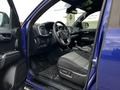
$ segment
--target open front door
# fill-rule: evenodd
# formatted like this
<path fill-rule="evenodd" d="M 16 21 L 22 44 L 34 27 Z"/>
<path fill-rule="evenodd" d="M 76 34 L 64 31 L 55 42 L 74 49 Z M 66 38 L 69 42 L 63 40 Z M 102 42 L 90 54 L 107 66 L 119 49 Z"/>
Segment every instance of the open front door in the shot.
<path fill-rule="evenodd" d="M 27 72 L 27 69 L 25 61 L 21 51 L 20 44 L 17 43 L 20 43 L 20 31 L 19 33 L 20 28 L 20 24 L 17 12 L 16 11 L 14 4 L 12 0 L 0 0 L 0 90 L 18 90 L 21 86 L 25 80 Z"/>

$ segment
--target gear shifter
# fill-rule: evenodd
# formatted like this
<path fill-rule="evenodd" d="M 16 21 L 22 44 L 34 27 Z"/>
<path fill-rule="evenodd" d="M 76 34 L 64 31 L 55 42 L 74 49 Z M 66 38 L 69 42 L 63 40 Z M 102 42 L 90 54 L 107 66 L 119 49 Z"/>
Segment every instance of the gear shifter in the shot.
<path fill-rule="evenodd" d="M 75 39 L 74 44 L 75 42 L 75 47 L 73 47 L 73 50 L 78 50 L 79 49 L 78 46 L 79 48 L 78 43 Z"/>
<path fill-rule="evenodd" d="M 82 47 L 78 46 L 78 43 L 75 39 L 74 44 L 75 42 L 75 47 L 73 47 L 73 50 L 80 50 L 81 52 L 81 50 L 85 52 L 90 52 L 91 50 L 91 48 L 87 46 Z"/>
<path fill-rule="evenodd" d="M 79 46 L 78 45 L 77 43 L 78 43 L 75 39 L 74 44 L 75 42 L 75 47 Z"/>

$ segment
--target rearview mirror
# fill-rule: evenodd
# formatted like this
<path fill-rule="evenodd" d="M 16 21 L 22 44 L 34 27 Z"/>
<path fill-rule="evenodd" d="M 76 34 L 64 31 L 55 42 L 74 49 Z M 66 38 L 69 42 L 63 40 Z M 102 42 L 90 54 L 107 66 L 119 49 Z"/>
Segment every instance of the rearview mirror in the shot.
<path fill-rule="evenodd" d="M 77 8 L 70 6 L 72 7 L 67 8 L 67 9 L 66 13 L 70 14 L 69 13 L 73 14 L 77 14 L 78 13 L 76 9 Z"/>
<path fill-rule="evenodd" d="M 3 12 L 0 12 L 0 27 L 4 27 L 2 26 L 9 24 L 9 18 L 7 14 Z"/>

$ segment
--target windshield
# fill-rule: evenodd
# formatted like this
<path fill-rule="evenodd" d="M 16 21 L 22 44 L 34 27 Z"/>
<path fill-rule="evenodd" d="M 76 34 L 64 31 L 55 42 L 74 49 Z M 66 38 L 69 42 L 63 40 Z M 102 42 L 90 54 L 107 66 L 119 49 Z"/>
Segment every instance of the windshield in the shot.
<path fill-rule="evenodd" d="M 77 8 L 77 14 L 71 14 L 73 13 L 67 14 L 66 12 L 67 8 L 71 6 L 71 5 L 68 4 L 62 1 L 60 1 L 57 3 L 44 13 L 36 22 L 38 24 L 44 23 L 47 22 L 52 22 L 61 21 L 68 26 L 72 26 L 74 22 L 78 19 L 79 15 L 80 17 L 84 11 L 80 9 Z"/>
<path fill-rule="evenodd" d="M 71 5 L 62 1 L 60 1 L 54 5 L 43 14 L 36 22 L 38 24 L 44 23 L 46 22 L 50 22 L 48 21 L 52 22 L 61 21 L 68 26 L 72 26 L 73 24 L 85 11 L 82 10 L 78 8 L 77 9 L 76 8 L 77 12 L 76 14 L 71 14 L 73 13 L 67 14 L 66 12 L 67 8 L 71 6 Z M 33 4 L 33 0 L 23 0 L 25 1 L 21 0 L 13 0 L 17 10 L 20 20 L 21 23 L 25 22 L 24 21 L 35 8 L 38 4 L 42 2 L 42 0 L 35 0 Z M 97 19 L 95 18 L 97 17 L 93 18 L 93 16 L 95 16 L 99 15 L 98 13 L 95 15 L 91 16 L 88 18 L 86 18 L 86 20 L 84 22 L 92 20 L 90 21 L 97 21 L 93 19 Z M 9 13 L 9 11 L 7 10 L 10 10 L 6 8 L 6 12 Z M 92 23 L 89 24 L 91 25 L 94 23 L 90 24 Z M 27 8 L 26 6 L 27 3 Z M 4 6 L 3 4 L 2 6 Z"/>

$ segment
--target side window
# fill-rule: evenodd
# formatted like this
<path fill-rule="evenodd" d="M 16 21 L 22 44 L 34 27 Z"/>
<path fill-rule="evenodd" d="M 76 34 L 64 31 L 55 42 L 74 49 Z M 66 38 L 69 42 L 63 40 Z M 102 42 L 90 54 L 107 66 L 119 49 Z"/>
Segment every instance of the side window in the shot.
<path fill-rule="evenodd" d="M 8 27 L 9 23 L 10 13 L 10 8 L 8 4 L 7 0 L 0 0 L 0 27 Z"/>
<path fill-rule="evenodd" d="M 83 28 L 86 29 L 97 29 L 98 23 L 99 21 L 100 11 L 98 12 L 96 12 L 88 16 L 82 23 Z"/>

